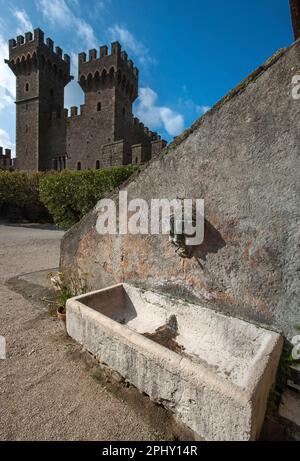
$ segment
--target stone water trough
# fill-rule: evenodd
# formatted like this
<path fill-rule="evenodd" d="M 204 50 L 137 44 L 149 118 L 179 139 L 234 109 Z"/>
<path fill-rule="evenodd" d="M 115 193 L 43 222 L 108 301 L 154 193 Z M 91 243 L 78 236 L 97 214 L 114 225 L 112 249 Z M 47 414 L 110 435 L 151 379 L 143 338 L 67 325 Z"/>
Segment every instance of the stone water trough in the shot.
<path fill-rule="evenodd" d="M 69 299 L 67 303 L 67 330 L 69 335 L 77 341 L 100 361 L 116 371 L 132 384 L 171 411 L 177 419 L 195 432 L 195 436 L 210 440 L 254 440 L 258 438 L 264 418 L 270 389 L 274 381 L 282 348 L 282 337 L 276 333 L 238 319 L 221 314 L 209 309 L 151 291 L 146 291 L 124 283 Z"/>

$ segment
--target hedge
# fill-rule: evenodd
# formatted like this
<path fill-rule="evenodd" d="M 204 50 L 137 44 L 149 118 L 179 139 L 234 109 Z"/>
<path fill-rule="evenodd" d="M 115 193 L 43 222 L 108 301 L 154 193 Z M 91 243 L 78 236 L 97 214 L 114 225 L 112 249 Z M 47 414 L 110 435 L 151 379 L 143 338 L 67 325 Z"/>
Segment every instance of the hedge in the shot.
<path fill-rule="evenodd" d="M 137 170 L 138 166 L 125 166 L 121 167 L 115 167 L 99 170 L 66 171 L 56 174 L 45 175 L 40 182 L 40 189 L 39 194 L 41 202 L 46 206 L 53 218 L 55 224 L 63 228 L 68 228 L 79 220 L 90 210 L 94 207 L 98 200 L 102 198 L 105 193 L 112 190 L 126 180 L 133 172 Z"/>
<path fill-rule="evenodd" d="M 112 190 L 126 180 L 139 167 L 135 166 L 124 166 L 97 170 L 68 171 L 60 172 L 28 172 L 18 171 L 14 172 L 0 171 L 0 216 L 9 218 L 14 221 L 53 222 L 60 227 L 67 228 L 79 221 L 97 202 L 104 194 Z"/>
<path fill-rule="evenodd" d="M 29 172 L 18 172 L 0 171 L 0 217 L 7 217 L 14 221 L 23 221 L 25 220 L 33 222 L 48 222 L 52 220 L 47 209 L 39 199 L 39 185 L 40 181 L 47 173 Z"/>

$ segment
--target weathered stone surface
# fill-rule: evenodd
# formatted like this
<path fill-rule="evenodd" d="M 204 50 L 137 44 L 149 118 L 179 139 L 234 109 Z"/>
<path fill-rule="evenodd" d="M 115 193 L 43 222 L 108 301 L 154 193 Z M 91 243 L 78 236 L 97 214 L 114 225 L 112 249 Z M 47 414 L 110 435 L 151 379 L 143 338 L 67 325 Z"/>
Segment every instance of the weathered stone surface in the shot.
<path fill-rule="evenodd" d="M 152 292 L 139 289 L 123 284 L 67 300 L 67 332 L 102 362 L 118 372 L 128 381 L 173 412 L 177 418 L 202 437 L 209 440 L 252 440 L 258 438 L 264 418 L 269 390 L 274 380 L 282 346 L 282 339 L 278 334 L 237 319 L 217 313 L 211 310 Z"/>
<path fill-rule="evenodd" d="M 95 229 L 97 214 L 94 210 L 66 234 L 62 243 L 61 268 L 67 275 L 72 273 L 76 277 L 87 272 L 89 288 L 96 289 L 123 282 L 177 296 L 253 322 L 257 322 L 279 330 L 289 337 L 294 334 L 293 326 L 299 321 L 300 311 L 299 202 L 300 167 L 299 156 L 300 137 L 299 133 L 300 101 L 292 98 L 292 77 L 300 71 L 300 43 L 298 40 L 293 46 L 276 54 L 203 117 L 189 130 L 174 142 L 173 146 L 154 159 L 124 186 L 128 192 L 128 199 L 139 197 L 149 201 L 153 198 L 204 198 L 206 223 L 204 244 L 196 250 L 193 258 L 183 260 L 175 253 L 166 236 L 100 236 Z"/>

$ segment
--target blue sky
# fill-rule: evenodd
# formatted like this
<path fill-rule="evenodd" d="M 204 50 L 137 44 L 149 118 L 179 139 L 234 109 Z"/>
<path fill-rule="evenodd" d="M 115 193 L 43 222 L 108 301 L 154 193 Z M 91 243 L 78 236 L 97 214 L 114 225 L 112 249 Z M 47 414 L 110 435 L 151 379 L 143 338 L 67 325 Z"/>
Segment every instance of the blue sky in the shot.
<path fill-rule="evenodd" d="M 0 146 L 14 148 L 15 138 L 15 78 L 3 61 L 7 56 L 7 40 L 38 26 L 71 56 L 75 81 L 67 86 L 65 106 L 78 105 L 83 102 L 83 96 L 76 80 L 77 53 L 118 40 L 140 70 L 140 97 L 135 103 L 134 112 L 151 129 L 159 131 L 168 141 L 188 126 L 279 48 L 287 46 L 293 41 L 288 0 L 167 0 L 0 0 L 1 15 L 0 20 Z"/>

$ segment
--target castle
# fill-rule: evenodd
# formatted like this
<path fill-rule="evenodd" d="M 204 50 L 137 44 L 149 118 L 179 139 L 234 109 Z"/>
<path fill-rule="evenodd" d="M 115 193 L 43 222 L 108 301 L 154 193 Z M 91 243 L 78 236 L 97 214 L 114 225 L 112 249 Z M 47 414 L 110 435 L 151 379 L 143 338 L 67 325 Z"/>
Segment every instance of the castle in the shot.
<path fill-rule="evenodd" d="M 87 169 L 98 169 L 111 166 L 144 163 L 167 144 L 157 133 L 151 131 L 132 115 L 132 105 L 138 95 L 138 70 L 117 41 L 112 43 L 110 55 L 107 46 L 101 46 L 99 57 L 96 49 L 90 50 L 87 58 L 86 53 L 79 53 L 78 68 L 78 82 L 84 93 L 85 100 L 79 111 L 77 107 L 72 107 L 70 116 L 64 106 L 64 88 L 73 78 L 70 74 L 70 57 L 66 54 L 48 38 L 45 43 L 43 30 L 35 29 L 33 34 L 29 32 L 9 41 L 9 59 L 5 61 L 16 76 L 16 157 L 15 168 L 25 170 L 45 171 L 53 169 L 60 171 L 66 169 L 76 170 Z"/>

